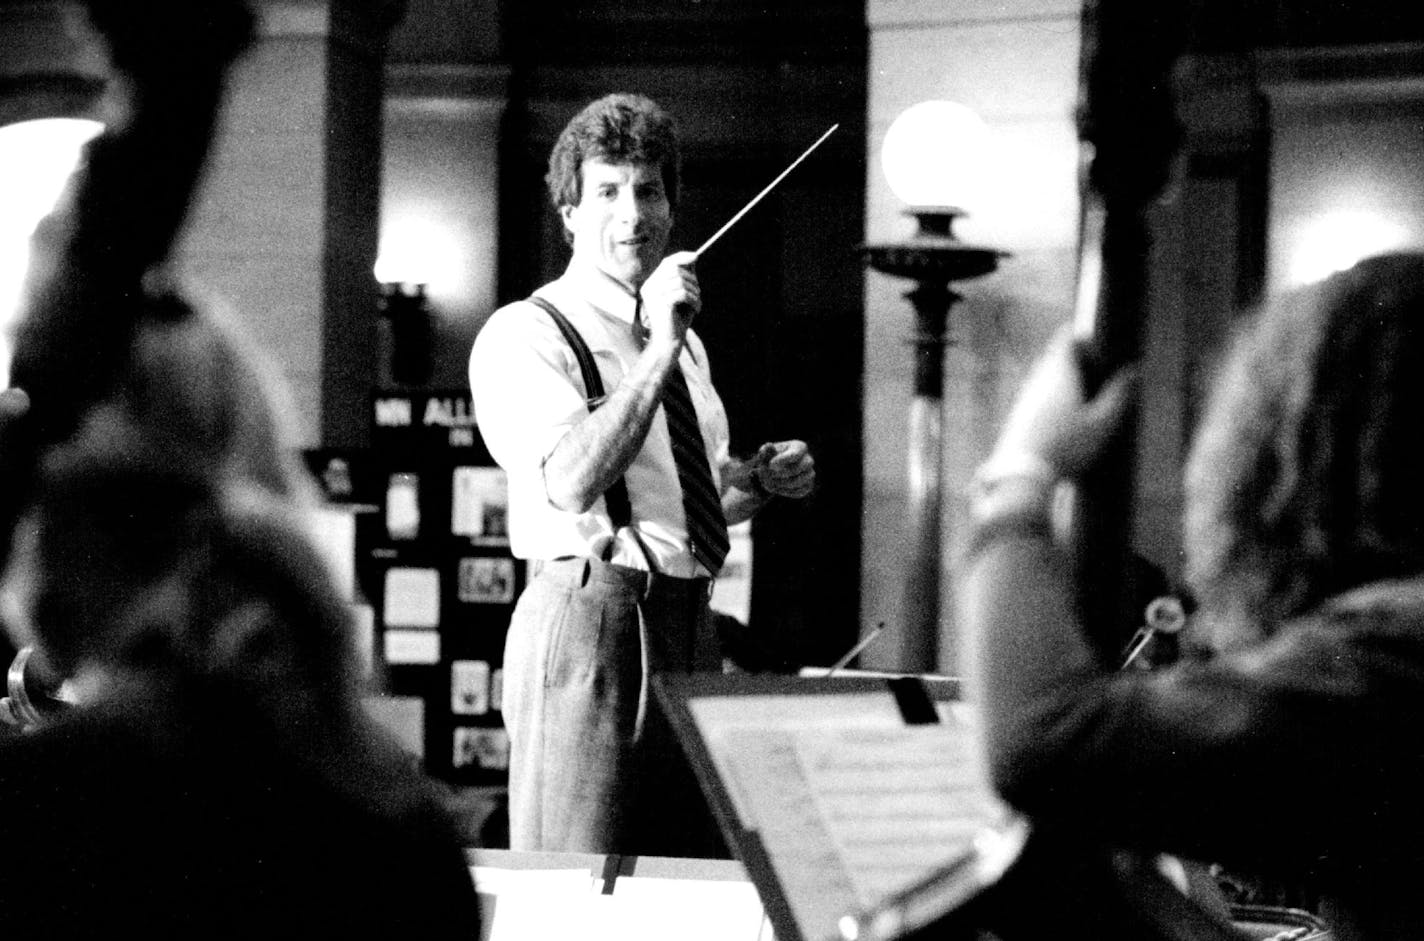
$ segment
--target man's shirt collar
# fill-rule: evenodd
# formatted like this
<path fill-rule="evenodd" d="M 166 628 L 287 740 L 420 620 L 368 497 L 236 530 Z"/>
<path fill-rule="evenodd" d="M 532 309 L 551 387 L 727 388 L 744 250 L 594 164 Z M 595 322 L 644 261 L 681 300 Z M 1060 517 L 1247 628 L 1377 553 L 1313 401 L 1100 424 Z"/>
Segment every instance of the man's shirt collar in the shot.
<path fill-rule="evenodd" d="M 583 265 L 571 260 L 563 279 L 596 310 L 631 326 L 634 322 L 639 298 L 628 287 L 592 265 Z"/>

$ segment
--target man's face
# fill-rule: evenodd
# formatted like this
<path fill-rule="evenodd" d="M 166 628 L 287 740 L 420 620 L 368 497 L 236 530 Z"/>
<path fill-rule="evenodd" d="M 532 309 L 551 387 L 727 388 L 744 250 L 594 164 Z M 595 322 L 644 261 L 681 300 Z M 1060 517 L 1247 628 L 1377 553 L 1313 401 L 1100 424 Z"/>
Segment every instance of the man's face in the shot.
<path fill-rule="evenodd" d="M 636 291 L 663 257 L 672 224 L 672 212 L 659 167 L 638 163 L 611 163 L 599 158 L 590 158 L 582 163 L 581 199 L 577 205 L 560 207 L 563 224 L 573 237 L 573 252 L 576 260 L 595 265 L 598 269 Z"/>

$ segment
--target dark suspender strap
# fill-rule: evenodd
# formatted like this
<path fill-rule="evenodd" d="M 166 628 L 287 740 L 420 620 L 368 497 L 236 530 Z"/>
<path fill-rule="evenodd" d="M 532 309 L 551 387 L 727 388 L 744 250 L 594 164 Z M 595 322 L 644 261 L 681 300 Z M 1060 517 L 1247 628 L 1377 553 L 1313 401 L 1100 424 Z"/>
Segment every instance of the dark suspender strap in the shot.
<path fill-rule="evenodd" d="M 528 300 L 538 306 L 550 315 L 571 347 L 581 371 L 590 407 L 594 407 L 606 395 L 601 378 L 601 374 L 597 371 L 591 350 L 578 332 L 567 318 L 554 305 L 543 298 L 533 294 Z"/>
<path fill-rule="evenodd" d="M 602 401 L 606 394 L 591 351 L 586 342 L 566 317 L 551 303 L 536 295 L 531 295 L 528 300 L 549 314 L 572 349 L 581 371 L 590 410 L 596 408 Z M 621 475 L 607 490 L 604 496 L 615 532 L 630 525 L 632 520 L 631 506 L 625 481 Z"/>

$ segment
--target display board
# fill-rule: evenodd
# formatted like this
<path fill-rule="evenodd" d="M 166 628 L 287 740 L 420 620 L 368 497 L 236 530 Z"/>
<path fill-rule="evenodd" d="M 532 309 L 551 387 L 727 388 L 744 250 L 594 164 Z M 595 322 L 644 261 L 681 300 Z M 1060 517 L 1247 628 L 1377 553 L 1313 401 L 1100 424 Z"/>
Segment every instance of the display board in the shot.
<path fill-rule="evenodd" d="M 507 779 L 508 741 L 499 711 L 502 684 L 502 653 L 510 616 L 524 578 L 524 566 L 510 555 L 507 532 L 507 499 L 504 472 L 495 465 L 477 432 L 467 391 L 378 391 L 371 400 L 371 448 L 356 450 L 316 450 L 306 453 L 308 465 L 334 507 L 346 507 L 354 516 L 354 575 L 357 597 L 370 608 L 372 672 L 380 692 L 394 699 L 418 702 L 419 737 L 424 765 L 431 774 L 459 785 L 502 785 Z"/>

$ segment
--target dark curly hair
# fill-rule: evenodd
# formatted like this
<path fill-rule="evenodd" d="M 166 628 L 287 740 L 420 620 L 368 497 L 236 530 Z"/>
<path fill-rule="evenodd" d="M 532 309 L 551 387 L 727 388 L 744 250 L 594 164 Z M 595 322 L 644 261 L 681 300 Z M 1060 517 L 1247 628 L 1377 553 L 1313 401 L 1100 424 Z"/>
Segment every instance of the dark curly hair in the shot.
<path fill-rule="evenodd" d="M 660 167 L 669 204 L 676 209 L 680 183 L 681 157 L 674 120 L 663 108 L 649 98 L 636 94 L 614 93 L 591 102 L 569 121 L 552 148 L 545 179 L 554 209 L 578 204 L 581 200 L 582 164 L 586 159 L 599 158 L 613 162 L 643 163 Z"/>
<path fill-rule="evenodd" d="M 1396 253 L 1369 258 L 1321 282 L 1284 295 L 1267 305 L 1235 344 L 1225 363 L 1186 470 L 1188 575 L 1205 607 L 1215 608 L 1227 633 L 1258 623 L 1260 633 L 1353 585 L 1424 571 L 1424 449 L 1418 448 L 1417 433 L 1424 425 L 1424 253 Z"/>

